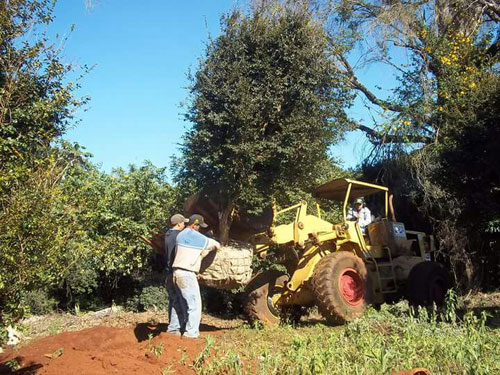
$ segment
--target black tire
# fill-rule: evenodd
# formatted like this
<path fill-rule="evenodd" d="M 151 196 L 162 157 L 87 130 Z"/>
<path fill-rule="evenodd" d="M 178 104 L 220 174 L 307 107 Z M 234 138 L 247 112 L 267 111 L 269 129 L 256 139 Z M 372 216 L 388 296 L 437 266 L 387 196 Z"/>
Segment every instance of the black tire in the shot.
<path fill-rule="evenodd" d="M 281 320 L 287 322 L 293 325 L 298 325 L 303 317 L 309 314 L 309 306 L 292 305 L 281 308 Z"/>
<path fill-rule="evenodd" d="M 411 270 L 408 278 L 405 295 L 408 300 L 412 305 L 417 305 L 428 306 L 434 304 L 441 306 L 444 304 L 447 291 L 450 287 L 450 281 L 448 273 L 443 266 L 438 263 L 430 261 L 424 261 L 414 266 Z"/>
<path fill-rule="evenodd" d="M 363 260 L 350 252 L 340 251 L 328 255 L 322 258 L 315 267 L 313 278 L 313 290 L 317 306 L 322 316 L 326 318 L 329 323 L 340 324 L 350 321 L 362 316 L 366 308 L 367 270 Z"/>
<path fill-rule="evenodd" d="M 264 271 L 256 275 L 245 288 L 246 296 L 245 310 L 247 314 L 250 323 L 260 322 L 265 325 L 270 326 L 275 326 L 279 324 L 281 312 L 272 306 L 271 298 L 274 293 L 275 285 L 282 284 L 288 280 L 288 276 L 284 273 L 280 271 Z"/>

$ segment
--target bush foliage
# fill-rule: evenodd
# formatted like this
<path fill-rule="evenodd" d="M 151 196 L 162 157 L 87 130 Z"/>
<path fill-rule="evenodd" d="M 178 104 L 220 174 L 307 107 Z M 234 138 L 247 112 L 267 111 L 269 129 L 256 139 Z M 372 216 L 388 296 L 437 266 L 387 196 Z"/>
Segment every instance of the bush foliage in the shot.
<path fill-rule="evenodd" d="M 54 297 L 49 295 L 46 290 L 33 290 L 26 293 L 22 298 L 22 302 L 24 306 L 26 306 L 29 313 L 35 315 L 44 315 L 52 313 L 56 310 L 58 302 Z"/>
<path fill-rule="evenodd" d="M 136 289 L 134 295 L 126 301 L 125 306 L 128 310 L 132 311 L 139 312 L 150 310 L 161 310 L 167 313 L 169 304 L 167 289 L 161 285 L 147 285 L 143 287 Z"/>

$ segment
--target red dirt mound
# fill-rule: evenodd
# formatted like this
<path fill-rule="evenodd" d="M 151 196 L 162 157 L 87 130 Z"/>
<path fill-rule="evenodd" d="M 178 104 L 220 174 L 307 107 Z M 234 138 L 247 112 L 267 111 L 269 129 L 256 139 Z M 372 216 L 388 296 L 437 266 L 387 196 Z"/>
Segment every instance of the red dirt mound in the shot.
<path fill-rule="evenodd" d="M 67 332 L 57 335 L 43 338 L 29 345 L 16 350 L 11 349 L 0 355 L 0 374 L 41 374 L 53 375 L 76 374 L 80 375 L 125 374 L 194 374 L 194 370 L 190 366 L 205 346 L 204 335 L 218 336 L 224 331 L 215 331 L 207 333 L 214 328 L 210 326 L 204 328 L 201 339 L 187 339 L 166 333 L 166 324 L 152 325 L 145 323 L 139 323 L 133 328 L 119 328 L 100 326 L 74 332 Z M 16 371 L 11 370 L 11 366 L 6 363 L 15 359 L 19 365 Z"/>

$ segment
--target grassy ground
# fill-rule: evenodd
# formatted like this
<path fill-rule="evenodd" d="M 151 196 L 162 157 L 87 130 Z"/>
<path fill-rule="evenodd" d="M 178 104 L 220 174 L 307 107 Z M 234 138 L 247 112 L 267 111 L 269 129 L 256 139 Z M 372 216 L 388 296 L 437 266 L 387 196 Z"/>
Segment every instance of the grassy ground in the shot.
<path fill-rule="evenodd" d="M 500 374 L 500 330 L 486 327 L 486 314 L 475 315 L 471 312 L 460 318 L 456 317 L 453 309 L 442 315 L 422 310 L 414 314 L 405 302 L 394 305 L 384 305 L 380 311 L 371 310 L 361 319 L 341 327 L 330 327 L 323 324 L 307 322 L 296 327 L 288 325 L 275 328 L 256 329 L 245 327 L 235 329 L 224 335 L 217 344 L 207 339 L 207 352 L 209 347 L 215 354 L 198 368 L 198 374 L 240 374 L 244 373 L 267 374 L 388 374 L 392 371 L 422 367 L 429 369 L 432 374 Z"/>

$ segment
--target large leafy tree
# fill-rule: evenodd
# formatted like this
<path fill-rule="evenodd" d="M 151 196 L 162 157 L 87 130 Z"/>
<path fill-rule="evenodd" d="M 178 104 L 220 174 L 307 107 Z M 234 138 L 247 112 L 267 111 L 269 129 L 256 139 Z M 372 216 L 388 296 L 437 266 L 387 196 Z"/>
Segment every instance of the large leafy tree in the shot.
<path fill-rule="evenodd" d="M 81 248 L 84 230 L 78 222 L 79 202 L 65 190 L 60 182 L 76 169 L 86 169 L 90 167 L 78 150 L 67 144 L 59 148 L 54 148 L 46 152 L 44 158 L 37 160 L 37 167 L 32 169 L 31 173 L 23 175 L 23 183 L 12 184 L 8 195 L 3 197 L 0 215 L 0 310 L 2 316 L 0 328 L 10 314 L 23 315 L 19 303 L 24 292 L 50 285 L 54 285 L 69 266 L 79 258 L 74 255 L 73 248 Z"/>
<path fill-rule="evenodd" d="M 73 96 L 74 85 L 67 82 L 67 75 L 71 67 L 63 63 L 58 48 L 46 37 L 46 27 L 51 22 L 54 2 L 45 0 L 14 0 L 0 2 L 0 208 L 0 233 L 2 248 L 0 255 L 0 305 L 3 311 L 15 310 L 22 288 L 50 283 L 63 266 L 58 248 L 59 240 L 70 237 L 71 226 L 65 227 L 68 218 L 57 214 L 60 209 L 55 203 L 60 193 L 58 183 L 70 167 L 79 163 L 81 156 L 67 148 L 53 148 L 53 143 L 65 130 L 71 118 L 73 110 L 83 102 Z"/>
<path fill-rule="evenodd" d="M 328 53 L 328 40 L 321 24 L 313 18 L 306 6 L 267 2 L 257 6 L 248 14 L 235 10 L 221 19 L 221 36 L 209 42 L 205 54 L 192 78 L 191 95 L 186 117 L 193 125 L 185 134 L 177 177 L 180 181 L 189 182 L 197 188 L 215 188 L 219 203 L 219 234 L 223 243 L 227 240 L 233 214 L 239 205 L 257 209 L 270 202 L 272 198 L 297 186 L 304 188 L 313 185 L 323 170 L 321 166 L 328 158 L 328 148 L 340 139 L 348 122 L 344 109 L 351 102 L 349 92 Z"/>

